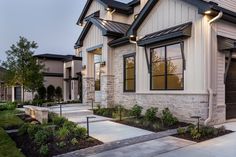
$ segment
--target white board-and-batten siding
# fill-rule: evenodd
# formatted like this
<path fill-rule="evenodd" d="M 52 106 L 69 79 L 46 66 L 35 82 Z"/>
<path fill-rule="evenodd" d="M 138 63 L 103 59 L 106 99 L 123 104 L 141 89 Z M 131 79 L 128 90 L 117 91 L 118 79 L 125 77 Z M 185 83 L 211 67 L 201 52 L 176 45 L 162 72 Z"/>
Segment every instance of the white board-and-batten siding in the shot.
<path fill-rule="evenodd" d="M 186 69 L 184 73 L 184 91 L 165 91 L 168 93 L 200 93 L 205 94 L 207 91 L 207 72 L 206 57 L 205 57 L 207 49 L 207 34 L 209 27 L 208 22 L 208 18 L 198 14 L 198 9 L 193 6 L 186 3 L 180 0 L 160 0 L 152 10 L 141 26 L 138 30 L 138 38 L 141 38 L 147 34 L 155 32 L 175 26 L 181 24 L 189 22 L 193 22 L 192 31 L 192 36 L 184 41 L 184 51 L 186 62 Z M 137 84 L 137 93 L 148 93 L 152 92 L 157 93 L 157 91 L 150 91 L 150 76 L 148 73 L 145 57 L 144 48 L 137 47 Z M 163 94 L 163 91 L 159 92 Z"/>

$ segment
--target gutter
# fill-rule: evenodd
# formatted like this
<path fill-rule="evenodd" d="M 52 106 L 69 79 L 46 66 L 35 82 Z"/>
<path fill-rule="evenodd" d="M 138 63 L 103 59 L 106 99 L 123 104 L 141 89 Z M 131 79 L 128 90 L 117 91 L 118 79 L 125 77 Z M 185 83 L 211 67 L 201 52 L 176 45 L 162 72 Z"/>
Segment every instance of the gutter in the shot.
<path fill-rule="evenodd" d="M 210 85 L 211 79 L 211 58 L 210 53 L 212 49 L 211 45 L 212 45 L 211 37 L 212 35 L 212 23 L 217 21 L 221 19 L 223 16 L 223 12 L 221 11 L 218 15 L 209 21 L 210 28 L 209 33 L 209 37 L 208 41 L 209 40 L 208 54 L 207 58 L 208 56 L 208 68 L 207 66 L 208 70 L 208 92 L 209 98 L 208 96 L 209 105 L 208 118 L 204 121 L 204 125 L 208 125 L 212 120 L 213 114 L 213 95 L 214 97 L 213 89 L 211 87 L 211 83 Z"/>

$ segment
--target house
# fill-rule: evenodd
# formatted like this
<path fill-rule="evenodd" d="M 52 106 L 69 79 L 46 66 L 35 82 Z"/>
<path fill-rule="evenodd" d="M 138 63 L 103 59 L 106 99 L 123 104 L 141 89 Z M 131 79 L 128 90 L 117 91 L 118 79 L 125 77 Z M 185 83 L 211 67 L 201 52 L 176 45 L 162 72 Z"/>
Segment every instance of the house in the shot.
<path fill-rule="evenodd" d="M 53 85 L 55 88 L 60 86 L 63 92 L 63 98 L 65 101 L 74 100 L 81 100 L 80 96 L 82 91 L 81 78 L 81 74 L 80 74 L 82 66 L 82 58 L 74 55 L 68 55 L 48 54 L 41 54 L 33 56 L 36 57 L 38 61 L 38 63 L 44 65 L 43 73 L 44 81 L 44 86 L 46 89 L 49 85 Z M 14 101 L 18 101 L 22 100 L 22 89 L 23 88 L 15 86 L 17 87 L 13 87 L 13 93 L 12 100 Z M 24 96 L 26 101 L 28 100 L 32 100 L 34 97 L 31 92 L 26 92 L 25 90 Z"/>
<path fill-rule="evenodd" d="M 11 98 L 11 88 L 8 88 L 4 82 L 3 78 L 2 78 L 4 75 L 6 71 L 7 70 L 2 67 L 0 67 L 0 102 L 3 101 L 9 101 Z"/>
<path fill-rule="evenodd" d="M 200 116 L 202 120 L 205 124 L 216 124 L 224 122 L 229 119 L 236 118 L 236 98 L 235 94 L 236 88 L 236 61 L 234 52 L 236 52 L 236 0 L 211 0 L 133 0 L 129 3 L 123 3 L 113 0 L 88 0 L 77 23 L 84 28 L 75 45 L 76 53 L 80 54 L 83 58 L 82 64 L 83 86 L 83 101 L 86 105 L 91 102 L 91 99 L 105 107 L 109 107 L 117 104 L 121 104 L 128 108 L 132 107 L 135 104 L 141 105 L 146 109 L 150 107 L 157 107 L 161 110 L 168 107 L 175 116 L 182 121 L 192 121 L 191 116 Z"/>

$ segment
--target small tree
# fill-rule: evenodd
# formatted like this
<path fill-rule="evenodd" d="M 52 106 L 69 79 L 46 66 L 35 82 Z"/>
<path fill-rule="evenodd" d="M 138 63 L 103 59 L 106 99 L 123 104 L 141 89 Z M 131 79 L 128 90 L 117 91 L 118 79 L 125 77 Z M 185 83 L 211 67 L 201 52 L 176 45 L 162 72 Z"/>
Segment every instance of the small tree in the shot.
<path fill-rule="evenodd" d="M 37 92 L 39 97 L 39 99 L 41 99 L 45 100 L 46 98 L 46 92 L 47 92 L 45 87 L 44 86 L 40 86 L 42 87 L 38 88 Z"/>
<path fill-rule="evenodd" d="M 55 95 L 58 101 L 62 99 L 62 88 L 58 86 L 55 91 Z"/>
<path fill-rule="evenodd" d="M 38 87 L 42 86 L 43 80 L 43 76 L 41 72 L 44 66 L 37 64 L 36 58 L 33 57 L 34 52 L 33 50 L 37 48 L 37 44 L 33 41 L 33 42 L 28 41 L 25 37 L 20 37 L 19 41 L 15 44 L 13 44 L 10 48 L 10 50 L 6 51 L 7 56 L 7 60 L 2 63 L 3 67 L 7 69 L 6 75 L 4 76 L 4 80 L 8 86 L 14 86 L 19 85 L 23 87 L 23 91 L 27 90 L 28 91 L 35 92 Z M 23 103 L 24 101 L 24 91 L 23 93 Z"/>
<path fill-rule="evenodd" d="M 55 87 L 53 85 L 49 85 L 47 88 L 47 99 L 49 100 L 53 100 L 55 95 Z"/>

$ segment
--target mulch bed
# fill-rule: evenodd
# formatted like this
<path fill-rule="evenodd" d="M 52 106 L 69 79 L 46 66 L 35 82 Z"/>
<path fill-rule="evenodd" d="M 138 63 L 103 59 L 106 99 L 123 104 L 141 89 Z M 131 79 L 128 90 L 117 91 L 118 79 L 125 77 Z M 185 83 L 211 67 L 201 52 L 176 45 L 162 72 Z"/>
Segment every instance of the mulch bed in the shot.
<path fill-rule="evenodd" d="M 211 139 L 225 135 L 226 135 L 233 132 L 234 131 L 226 130 L 224 131 L 226 132 L 221 132 L 217 135 L 216 136 L 214 135 L 202 137 L 198 139 L 193 139 L 191 135 L 189 134 L 191 133 L 186 132 L 188 133 L 183 134 L 179 134 L 173 135 L 174 137 L 181 138 L 183 139 L 192 141 L 200 143 L 198 142 L 201 142 L 206 141 Z"/>
<path fill-rule="evenodd" d="M 81 149 L 82 149 L 98 145 L 103 144 L 103 143 L 91 137 L 85 140 L 79 140 L 77 145 L 75 145 L 75 146 L 70 143 L 70 141 L 66 141 L 65 140 L 66 144 L 63 148 L 60 148 L 56 143 L 58 142 L 54 141 L 51 141 L 48 146 L 49 150 L 49 155 L 46 157 L 51 157 L 55 155 L 58 155 Z M 16 143 L 18 148 L 20 148 L 25 155 L 27 157 L 43 157 L 39 154 L 39 150 L 37 148 L 36 144 L 26 135 L 18 136 L 18 134 L 16 133 L 12 133 L 8 135 L 12 136 L 11 137 Z"/>
<path fill-rule="evenodd" d="M 175 129 L 181 127 L 185 127 L 189 125 L 189 124 L 182 122 L 178 122 L 174 125 L 170 126 L 162 126 L 159 128 L 154 128 L 153 125 L 154 123 L 159 124 L 162 124 L 161 119 L 157 118 L 155 122 L 153 123 L 150 123 L 150 125 L 143 125 L 142 121 L 146 120 L 142 117 L 139 119 L 132 118 L 121 120 L 122 121 L 118 120 L 114 120 L 114 122 L 116 122 L 122 124 L 128 125 L 134 127 L 143 129 L 148 130 L 154 132 L 158 132 L 167 130 L 171 129 Z M 141 123 L 137 123 L 138 120 Z"/>

